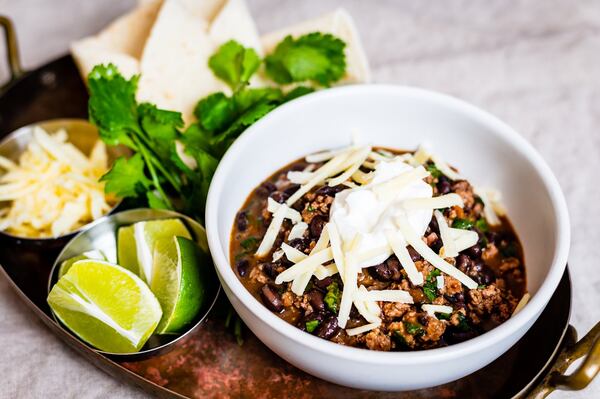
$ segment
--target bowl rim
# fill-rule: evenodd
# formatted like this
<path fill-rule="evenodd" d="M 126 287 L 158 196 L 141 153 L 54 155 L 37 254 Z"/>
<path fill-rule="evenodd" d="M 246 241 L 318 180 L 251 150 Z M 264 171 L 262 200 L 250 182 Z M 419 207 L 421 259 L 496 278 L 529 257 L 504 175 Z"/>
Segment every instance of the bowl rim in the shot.
<path fill-rule="evenodd" d="M 210 185 L 206 209 L 206 225 L 208 241 L 215 265 L 222 282 L 251 313 L 271 328 L 300 345 L 310 347 L 320 352 L 339 358 L 381 365 L 405 365 L 430 363 L 434 361 L 445 361 L 466 356 L 498 343 L 529 324 L 540 314 L 558 285 L 566 266 L 570 242 L 570 225 L 567 205 L 558 181 L 540 154 L 515 130 L 495 116 L 469 103 L 449 95 L 421 88 L 389 84 L 361 84 L 339 87 L 325 90 L 303 96 L 279 107 L 247 129 L 233 144 L 221 160 Z M 221 246 L 218 229 L 218 218 L 219 198 L 223 191 L 226 175 L 234 165 L 235 160 L 239 154 L 251 147 L 252 142 L 257 142 L 263 127 L 273 119 L 294 111 L 307 104 L 353 95 L 362 95 L 387 94 L 398 95 L 436 103 L 460 114 L 465 118 L 473 119 L 489 127 L 494 133 L 507 141 L 530 162 L 549 193 L 550 199 L 556 218 L 557 227 L 555 232 L 556 248 L 550 268 L 538 291 L 521 311 L 494 329 L 467 341 L 445 347 L 409 352 L 383 352 L 340 345 L 304 332 L 286 322 L 271 312 L 246 289 L 235 274 Z"/>
<path fill-rule="evenodd" d="M 73 337 L 94 352 L 107 356 L 124 360 L 131 359 L 141 359 L 160 354 L 198 329 L 201 324 L 205 321 L 215 306 L 220 295 L 221 295 L 222 285 L 217 277 L 215 281 L 217 285 L 214 296 L 210 301 L 201 317 L 193 324 L 188 325 L 183 332 L 174 334 L 178 336 L 171 340 L 156 347 L 145 349 L 135 352 L 124 353 L 105 351 L 99 349 L 86 342 L 66 326 L 62 322 L 52 309 L 49 307 L 52 320 L 65 332 Z M 91 222 L 83 227 L 67 242 L 55 259 L 50 271 L 48 279 L 47 289 L 48 295 L 58 279 L 58 274 L 62 262 L 59 262 L 68 250 L 70 245 L 81 236 L 85 234 L 90 230 L 110 221 L 112 219 L 123 214 L 138 212 L 152 212 L 160 215 L 155 218 L 146 220 L 158 220 L 162 218 L 179 218 L 205 231 L 205 227 L 192 218 L 177 211 L 162 209 L 140 208 L 132 208 L 104 216 Z"/>

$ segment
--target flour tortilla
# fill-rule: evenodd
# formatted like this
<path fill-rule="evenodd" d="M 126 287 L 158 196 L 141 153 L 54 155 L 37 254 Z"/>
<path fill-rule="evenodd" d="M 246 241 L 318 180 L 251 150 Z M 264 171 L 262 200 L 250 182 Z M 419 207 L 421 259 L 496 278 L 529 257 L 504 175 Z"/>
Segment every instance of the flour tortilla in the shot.
<path fill-rule="evenodd" d="M 200 13 L 190 9 L 183 0 L 165 0 L 146 42 L 141 61 L 140 69 L 141 75 L 138 92 L 138 100 L 152 102 L 160 108 L 179 111 L 183 114 L 184 121 L 188 124 L 194 120 L 193 111 L 199 99 L 218 91 L 229 92 L 228 87 L 214 75 L 208 66 L 209 58 L 223 42 L 233 38 L 260 51 L 260 41 L 252 19 L 243 0 L 227 0 L 210 25 Z"/>
<path fill-rule="evenodd" d="M 146 39 L 156 18 L 159 9 L 162 2 L 158 0 L 146 0 L 145 2 L 130 12 L 117 19 L 97 35 L 74 42 L 71 46 L 71 51 L 82 76 L 84 80 L 95 65 L 111 63 L 115 64 L 124 76 L 129 77 L 139 73 L 139 59 L 142 53 Z"/>
<path fill-rule="evenodd" d="M 330 33 L 340 38 L 346 43 L 346 47 L 345 51 L 347 64 L 346 75 L 339 83 L 367 83 L 371 81 L 370 71 L 366 55 L 365 53 L 352 17 L 345 9 L 340 8 L 331 13 L 276 31 L 263 35 L 261 40 L 263 51 L 267 54 L 273 51 L 278 43 L 288 35 L 295 37 L 308 33 L 318 31 L 326 33 Z"/>

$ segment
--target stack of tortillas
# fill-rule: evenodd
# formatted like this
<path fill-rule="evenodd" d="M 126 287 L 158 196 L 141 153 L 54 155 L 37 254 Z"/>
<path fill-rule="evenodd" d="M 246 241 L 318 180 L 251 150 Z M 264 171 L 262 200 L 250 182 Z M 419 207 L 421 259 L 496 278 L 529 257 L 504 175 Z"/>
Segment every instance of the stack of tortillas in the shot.
<path fill-rule="evenodd" d="M 146 0 L 140 2 L 137 8 L 116 20 L 96 36 L 85 38 L 72 44 L 71 50 L 84 79 L 96 64 L 114 63 L 125 77 L 141 74 L 137 95 L 139 101 L 148 101 L 164 109 L 181 111 L 187 124 L 193 121 L 193 109 L 200 98 L 217 91 L 228 91 L 226 85 L 214 76 L 208 65 L 208 60 L 221 44 L 233 39 L 248 47 L 254 48 L 260 56 L 272 51 L 279 41 L 288 35 L 296 36 L 315 31 L 334 34 L 346 42 L 347 74 L 341 83 L 356 83 L 369 81 L 369 67 L 351 16 L 342 8 L 331 13 L 260 37 L 244 0 Z M 258 76 L 251 84 L 259 86 L 267 83 Z"/>

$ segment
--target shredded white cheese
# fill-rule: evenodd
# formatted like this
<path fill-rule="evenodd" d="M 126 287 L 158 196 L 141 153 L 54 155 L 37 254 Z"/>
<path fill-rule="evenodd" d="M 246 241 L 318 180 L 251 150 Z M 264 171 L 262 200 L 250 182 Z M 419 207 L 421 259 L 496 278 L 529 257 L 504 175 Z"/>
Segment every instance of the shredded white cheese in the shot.
<path fill-rule="evenodd" d="M 344 285 L 340 307 L 338 314 L 338 324 L 341 328 L 345 328 L 347 321 L 348 321 L 353 301 L 354 293 L 357 288 L 357 275 L 358 273 L 356 264 L 352 259 L 352 251 L 349 255 L 345 257 L 344 277 Z"/>
<path fill-rule="evenodd" d="M 406 270 L 409 279 L 413 285 L 417 286 L 422 285 L 424 281 L 422 273 L 418 271 L 406 247 L 406 243 L 397 232 L 386 231 L 386 235 L 388 242 L 403 268 Z"/>
<path fill-rule="evenodd" d="M 280 206 L 275 212 L 260 245 L 255 254 L 258 257 L 264 257 L 270 252 L 282 226 L 284 219 L 287 214 L 289 208 L 286 206 Z"/>
<path fill-rule="evenodd" d="M 345 266 L 344 259 L 344 255 L 342 250 L 341 241 L 337 228 L 334 223 L 327 223 L 327 230 L 329 234 L 330 243 L 333 255 L 334 261 L 340 274 L 340 278 L 341 276 L 343 282 Z"/>
<path fill-rule="evenodd" d="M 441 271 L 455 278 L 470 289 L 474 289 L 477 288 L 478 284 L 468 276 L 461 271 L 444 260 L 440 257 L 420 239 L 412 229 L 405 215 L 401 213 L 398 216 L 398 226 L 407 242 L 426 260 Z"/>
<path fill-rule="evenodd" d="M 484 207 L 483 212 L 484 210 L 484 215 L 487 223 L 493 226 L 496 226 L 502 224 L 496 212 L 491 200 L 488 195 L 488 191 L 485 189 L 475 188 L 474 190 L 475 194 L 479 196 L 483 203 Z"/>
<path fill-rule="evenodd" d="M 355 294 L 355 298 L 356 298 L 362 301 L 373 301 L 394 302 L 411 304 L 414 303 L 413 299 L 409 292 L 402 290 L 370 290 L 360 291 L 360 290 Z"/>
<path fill-rule="evenodd" d="M 453 180 L 461 180 L 462 176 L 456 172 L 444 161 L 440 158 L 435 155 L 431 155 L 431 159 L 435 164 L 439 171 L 443 173 L 444 175 Z"/>
<path fill-rule="evenodd" d="M 299 199 L 314 187 L 322 182 L 327 178 L 343 171 L 345 162 L 349 155 L 348 151 L 338 154 L 321 167 L 315 171 L 313 177 L 305 184 L 300 186 L 300 188 L 285 202 L 288 206 L 292 205 Z"/>
<path fill-rule="evenodd" d="M 329 180 L 328 184 L 331 188 L 342 183 L 349 179 L 360 167 L 367 158 L 371 149 L 370 147 L 365 147 L 360 149 L 359 149 L 350 155 L 347 161 L 345 166 L 349 167 L 340 175 L 336 177 Z"/>
<path fill-rule="evenodd" d="M 442 242 L 443 243 L 444 257 L 454 257 L 458 256 L 458 252 L 453 238 L 450 229 L 444 216 L 439 210 L 434 210 L 434 216 L 438 224 Z"/>
<path fill-rule="evenodd" d="M 297 263 L 307 258 L 309 256 L 302 252 L 292 247 L 285 243 L 282 243 L 281 250 L 283 251 L 287 258 L 290 262 Z"/>
<path fill-rule="evenodd" d="M 267 210 L 272 213 L 274 213 L 282 207 L 287 208 L 285 213 L 284 218 L 290 219 L 294 223 L 298 223 L 302 221 L 302 218 L 300 213 L 294 209 L 289 207 L 285 204 L 281 204 L 276 201 L 269 196 Z"/>
<path fill-rule="evenodd" d="M 348 336 L 353 336 L 361 334 L 377 328 L 381 325 L 381 321 L 377 322 L 368 324 L 358 327 L 350 329 L 347 329 L 346 332 Z"/>
<path fill-rule="evenodd" d="M 431 155 L 427 149 L 425 145 L 421 145 L 417 150 L 412 156 L 411 163 L 413 166 L 422 165 L 424 164 L 430 159 Z"/>
<path fill-rule="evenodd" d="M 457 193 L 451 193 L 444 195 L 435 197 L 427 198 L 413 198 L 405 200 L 402 203 L 403 208 L 407 210 L 430 209 L 438 209 L 449 208 L 453 206 L 458 206 L 462 208 L 465 205 L 462 199 Z"/>
<path fill-rule="evenodd" d="M 287 173 L 287 177 L 290 182 L 296 184 L 306 184 L 312 178 L 314 174 L 312 172 L 300 171 L 290 171 Z"/>
<path fill-rule="evenodd" d="M 299 222 L 293 226 L 288 236 L 288 241 L 294 240 L 294 239 L 303 237 L 308 228 L 308 224 L 304 222 Z"/>
<path fill-rule="evenodd" d="M 333 263 L 326 266 L 321 265 L 317 266 L 317 267 L 314 272 L 314 276 L 319 280 L 322 280 L 327 277 L 332 276 L 338 273 L 339 272 L 336 264 L 334 263 Z"/>
<path fill-rule="evenodd" d="M 390 201 L 394 199 L 398 192 L 413 182 L 419 180 L 426 178 L 430 174 L 421 165 L 409 171 L 401 174 L 394 178 L 378 184 L 372 188 L 373 192 L 383 201 Z"/>
<path fill-rule="evenodd" d="M 474 231 L 454 228 L 450 228 L 450 234 L 454 242 L 457 252 L 460 252 L 475 245 L 479 240 L 479 235 Z"/>
<path fill-rule="evenodd" d="M 68 136 L 64 130 L 49 134 L 39 127 L 34 127 L 31 141 L 16 162 L 0 156 L 0 202 L 9 202 L 1 205 L 3 210 L 0 216 L 0 230 L 19 236 L 35 238 L 56 237 L 73 231 L 86 224 L 107 214 L 116 202 L 116 198 L 105 195 L 104 184 L 98 180 L 108 171 L 108 155 L 103 141 L 97 141 L 89 155 L 85 155 L 72 144 L 68 142 Z"/>
<path fill-rule="evenodd" d="M 317 266 L 329 261 L 333 259 L 331 248 L 327 248 L 316 253 L 312 254 L 307 257 L 284 271 L 277 276 L 275 280 L 276 285 L 281 283 L 291 281 L 298 276 L 307 272 L 313 273 Z"/>
<path fill-rule="evenodd" d="M 453 312 L 453 308 L 451 306 L 441 305 L 427 304 L 423 304 L 421 307 L 423 311 L 425 311 L 429 316 L 438 318 L 435 315 L 435 313 L 451 314 Z"/>
<path fill-rule="evenodd" d="M 345 147 L 340 149 L 334 150 L 329 150 L 308 155 L 305 158 L 306 162 L 312 163 L 316 163 L 326 161 L 331 159 L 343 153 L 351 151 L 354 147 Z"/>
<path fill-rule="evenodd" d="M 439 290 L 443 289 L 445 285 L 445 283 L 444 276 L 441 275 L 436 277 L 436 288 Z"/>
<path fill-rule="evenodd" d="M 281 259 L 285 253 L 284 251 L 280 249 L 274 252 L 272 257 L 272 261 L 275 262 Z"/>

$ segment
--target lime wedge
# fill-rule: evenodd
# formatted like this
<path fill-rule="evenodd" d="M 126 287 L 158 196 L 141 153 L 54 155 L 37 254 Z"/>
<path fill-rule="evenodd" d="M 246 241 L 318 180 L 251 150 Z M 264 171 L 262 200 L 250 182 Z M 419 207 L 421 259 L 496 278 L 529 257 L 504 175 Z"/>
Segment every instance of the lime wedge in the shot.
<path fill-rule="evenodd" d="M 134 227 L 132 225 L 119 228 L 117 236 L 117 263 L 121 266 L 140 276 L 140 272 L 139 267 L 136 249 L 136 244 L 134 234 Z"/>
<path fill-rule="evenodd" d="M 54 286 L 48 296 L 48 303 L 60 321 L 84 341 L 101 350 L 118 353 L 132 353 L 140 350 L 156 328 L 162 316 L 161 307 L 155 296 L 141 279 L 129 271 L 119 266 L 104 261 L 92 260 L 81 260 L 74 263 L 63 277 Z"/>
<path fill-rule="evenodd" d="M 62 262 L 59 269 L 58 278 L 60 278 L 66 274 L 66 273 L 74 263 L 80 260 L 93 259 L 98 260 L 102 260 L 106 261 L 107 260 L 104 254 L 99 250 L 93 250 L 82 253 L 83 254 L 70 258 Z"/>
<path fill-rule="evenodd" d="M 154 255 L 153 275 L 151 289 L 156 296 L 163 310 L 163 317 L 157 328 L 157 334 L 176 333 L 193 320 L 200 310 L 204 297 L 204 287 L 200 275 L 200 268 L 203 262 L 206 262 L 206 257 L 201 251 L 197 244 L 190 240 L 182 237 L 172 237 L 171 239 L 161 240 L 156 243 Z"/>
<path fill-rule="evenodd" d="M 152 284 L 154 247 L 158 241 L 165 239 L 172 239 L 176 236 L 179 236 L 191 239 L 191 235 L 181 220 L 177 219 L 162 219 L 156 220 L 139 222 L 119 230 L 118 252 L 120 265 L 135 273 L 145 281 L 148 285 Z M 129 227 L 133 231 L 127 231 Z"/>

